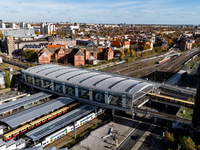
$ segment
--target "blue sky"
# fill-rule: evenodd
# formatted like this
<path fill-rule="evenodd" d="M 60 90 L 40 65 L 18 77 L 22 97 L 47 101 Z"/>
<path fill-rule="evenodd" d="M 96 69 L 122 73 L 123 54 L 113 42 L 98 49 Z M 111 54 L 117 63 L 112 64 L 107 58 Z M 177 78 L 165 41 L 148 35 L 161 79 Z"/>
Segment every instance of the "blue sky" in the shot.
<path fill-rule="evenodd" d="M 139 24 L 200 24 L 200 0 L 18 0 L 0 0 L 0 17 L 4 22 L 9 21 L 21 21 L 28 22 L 32 21 L 57 22 L 65 22 L 70 20 L 70 16 L 72 22 L 99 23 L 116 23 Z"/>

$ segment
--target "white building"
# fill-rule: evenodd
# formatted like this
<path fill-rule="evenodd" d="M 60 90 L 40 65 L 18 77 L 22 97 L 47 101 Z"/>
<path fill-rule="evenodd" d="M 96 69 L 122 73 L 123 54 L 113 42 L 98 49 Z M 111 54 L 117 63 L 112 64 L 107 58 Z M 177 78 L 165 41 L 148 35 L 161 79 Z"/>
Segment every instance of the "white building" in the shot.
<path fill-rule="evenodd" d="M 42 34 L 51 34 L 56 31 L 55 25 L 53 24 L 47 23 L 49 24 L 42 23 L 40 26 L 41 35 Z"/>
<path fill-rule="evenodd" d="M 5 87 L 5 79 L 4 81 L 5 72 L 0 72 L 0 87 L 3 88 Z"/>
<path fill-rule="evenodd" d="M 6 28 L 5 23 L 1 22 L 0 23 L 0 28 Z"/>
<path fill-rule="evenodd" d="M 23 22 L 20 23 L 20 28 L 24 28 L 25 27 L 25 23 Z"/>
<path fill-rule="evenodd" d="M 10 23 L 10 28 L 15 28 L 15 23 Z"/>
<path fill-rule="evenodd" d="M 45 23 L 41 23 L 40 26 L 40 33 L 43 34 L 44 34 L 44 31 Z"/>
<path fill-rule="evenodd" d="M 30 23 L 26 23 L 24 27 L 28 29 L 32 27 L 31 26 Z"/>

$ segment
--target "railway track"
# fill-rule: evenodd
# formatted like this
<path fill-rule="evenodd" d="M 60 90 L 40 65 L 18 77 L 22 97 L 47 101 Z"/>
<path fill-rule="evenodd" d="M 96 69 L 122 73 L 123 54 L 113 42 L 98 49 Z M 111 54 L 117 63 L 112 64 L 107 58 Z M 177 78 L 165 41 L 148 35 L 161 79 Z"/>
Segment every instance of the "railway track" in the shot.
<path fill-rule="evenodd" d="M 73 131 L 69 133 L 63 137 L 44 147 L 45 148 L 47 148 L 55 146 L 57 150 L 58 149 L 62 147 L 66 144 L 73 141 L 74 139 L 73 140 L 75 133 L 74 135 L 74 131 Z M 90 127 L 92 127 L 95 123 L 95 119 L 93 119 L 93 120 L 83 125 L 83 126 L 76 129 L 76 135 L 77 135 L 84 131 Z M 107 120 L 105 119 L 109 119 L 107 117 L 103 115 L 104 116 L 99 116 L 99 118 L 97 118 L 97 123 L 102 123 L 100 122 Z"/>
<path fill-rule="evenodd" d="M 145 61 L 141 60 L 136 60 L 132 62 L 123 64 L 110 68 L 105 71 L 106 72 L 117 74 L 121 74 L 121 73 L 129 71 L 131 68 L 131 70 L 135 69 L 133 70 L 140 68 L 140 66 L 148 63 L 160 60 L 162 58 L 156 57 L 154 59 L 150 59 Z"/>
<path fill-rule="evenodd" d="M 159 61 L 159 60 L 163 58 L 157 57 L 156 57 L 152 59 L 148 58 L 147 60 L 138 60 L 128 63 L 123 64 L 115 67 L 110 68 L 105 71 L 106 72 L 123 75 L 127 76 L 143 78 L 147 78 L 151 79 L 153 75 L 151 75 L 155 72 L 163 72 L 161 75 L 157 74 L 158 77 L 155 77 L 162 80 L 159 81 L 163 82 L 163 80 L 164 80 L 171 77 L 172 75 L 182 68 L 182 67 L 186 61 L 198 53 L 199 53 L 200 50 L 199 49 L 194 51 L 189 51 L 183 55 L 182 55 L 178 57 L 174 57 L 170 60 L 161 64 L 153 64 L 153 62 Z M 152 64 L 153 65 L 149 65 L 151 62 Z M 165 79 L 161 79 L 163 78 L 165 78 Z M 164 76 L 162 75 L 165 74 Z M 150 78 L 149 76 L 150 74 Z"/>

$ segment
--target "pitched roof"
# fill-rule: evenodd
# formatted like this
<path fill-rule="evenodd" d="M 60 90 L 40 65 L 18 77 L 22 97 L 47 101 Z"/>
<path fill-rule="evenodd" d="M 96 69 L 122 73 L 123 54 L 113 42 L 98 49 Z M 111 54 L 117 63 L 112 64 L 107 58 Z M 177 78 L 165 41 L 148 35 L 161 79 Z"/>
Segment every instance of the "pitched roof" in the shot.
<path fill-rule="evenodd" d="M 49 55 L 51 52 L 45 47 L 44 47 L 38 52 L 38 56 L 40 56 L 45 52 Z"/>
<path fill-rule="evenodd" d="M 82 50 L 80 49 L 76 52 L 75 56 L 84 56 L 84 54 Z"/>
<path fill-rule="evenodd" d="M 58 44 L 56 45 L 52 45 L 48 44 L 47 47 L 48 48 L 65 48 L 67 46 Z"/>
<path fill-rule="evenodd" d="M 122 48 L 122 46 L 121 42 L 117 41 L 112 41 L 112 46 L 121 46 Z"/>

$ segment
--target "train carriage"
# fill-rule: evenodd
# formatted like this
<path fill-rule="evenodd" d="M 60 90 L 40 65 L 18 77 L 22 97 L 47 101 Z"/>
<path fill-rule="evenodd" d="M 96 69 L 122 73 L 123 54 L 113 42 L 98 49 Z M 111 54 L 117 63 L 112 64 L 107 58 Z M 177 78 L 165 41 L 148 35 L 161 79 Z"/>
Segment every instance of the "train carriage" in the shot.
<path fill-rule="evenodd" d="M 167 96 L 161 95 L 159 94 L 149 93 L 147 94 L 154 98 L 158 98 L 157 99 L 166 101 L 178 104 L 182 105 L 186 107 L 194 107 L 194 102 L 191 102 L 184 100 L 176 98 L 174 98 Z"/>
<path fill-rule="evenodd" d="M 73 103 L 68 106 L 66 106 L 60 109 L 56 110 L 56 111 L 44 116 L 29 123 L 25 125 L 23 125 L 23 126 L 8 133 L 4 135 L 4 139 L 7 141 L 13 138 L 14 137 L 18 136 L 20 133 L 24 133 L 28 130 L 30 130 L 38 126 L 39 126 L 44 123 L 51 120 L 51 119 L 56 118 L 56 117 L 61 115 L 77 107 L 79 104 L 80 103 L 77 102 Z"/>

